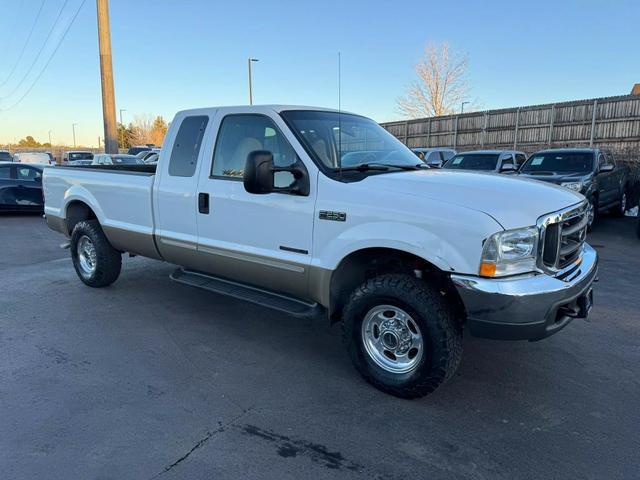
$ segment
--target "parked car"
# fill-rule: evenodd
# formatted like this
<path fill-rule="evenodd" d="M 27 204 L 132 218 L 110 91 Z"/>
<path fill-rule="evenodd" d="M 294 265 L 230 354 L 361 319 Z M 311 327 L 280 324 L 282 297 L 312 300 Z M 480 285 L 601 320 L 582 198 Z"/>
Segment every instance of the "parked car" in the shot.
<path fill-rule="evenodd" d="M 42 176 L 43 164 L 30 165 L 19 163 L 0 163 L 0 212 L 39 212 L 43 210 L 44 203 L 42 187 Z"/>
<path fill-rule="evenodd" d="M 132 146 L 128 149 L 127 154 L 130 155 L 134 155 L 134 156 L 141 152 L 151 151 L 154 146 L 152 145 L 140 145 L 138 146 Z"/>
<path fill-rule="evenodd" d="M 413 148 L 412 151 L 424 162 L 431 168 L 441 168 L 444 163 L 456 154 L 456 150 L 447 148 Z"/>
<path fill-rule="evenodd" d="M 51 164 L 49 154 L 42 152 L 16 152 L 12 160 L 17 163 L 23 163 L 34 164 L 49 165 Z"/>
<path fill-rule="evenodd" d="M 93 160 L 94 154 L 89 151 L 68 151 L 63 153 L 62 164 L 65 165 L 69 164 L 71 162 L 79 160 Z"/>
<path fill-rule="evenodd" d="M 593 282 L 597 273 L 597 252 L 585 242 L 586 200 L 575 192 L 512 176 L 488 175 L 465 171 L 446 172 L 420 168 L 413 153 L 373 120 L 343 112 L 284 106 L 243 106 L 180 111 L 171 123 L 157 166 L 106 166 L 102 168 L 44 169 L 45 213 L 48 226 L 70 237 L 71 260 L 81 281 L 91 287 L 106 287 L 119 277 L 123 251 L 181 265 L 172 275 L 172 280 L 269 307 L 299 317 L 324 315 L 332 321 L 342 320 L 343 340 L 356 368 L 373 385 L 396 396 L 411 398 L 426 395 L 453 375 L 461 359 L 463 326 L 467 325 L 472 335 L 503 339 L 542 339 L 559 331 L 575 318 L 586 318 L 591 308 Z M 362 163 L 345 166 L 342 160 L 357 153 Z"/>
<path fill-rule="evenodd" d="M 460 152 L 450 159 L 442 168 L 447 169 L 472 170 L 500 173 L 513 173 L 517 171 L 518 167 L 526 161 L 526 153 L 512 150 L 479 150 L 479 151 Z"/>
<path fill-rule="evenodd" d="M 13 162 L 13 157 L 9 151 L 5 150 L 0 150 L 0 162 Z"/>
<path fill-rule="evenodd" d="M 96 154 L 92 162 L 92 165 L 125 165 L 142 164 L 141 160 L 135 156 L 126 154 Z"/>
<path fill-rule="evenodd" d="M 599 212 L 608 209 L 617 216 L 623 216 L 626 209 L 629 192 L 629 172 L 627 167 L 622 164 L 618 164 L 610 152 L 594 148 L 566 148 L 564 149 L 551 149 L 540 151 L 532 155 L 522 167 L 520 172 L 522 176 L 556 184 L 582 194 L 587 198 L 589 207 L 589 229 L 593 225 Z"/>

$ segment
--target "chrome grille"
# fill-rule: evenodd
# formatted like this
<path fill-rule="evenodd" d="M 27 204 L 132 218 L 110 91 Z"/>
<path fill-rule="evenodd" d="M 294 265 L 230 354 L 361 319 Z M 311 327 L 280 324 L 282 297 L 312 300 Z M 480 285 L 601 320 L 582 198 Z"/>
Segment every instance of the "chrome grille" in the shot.
<path fill-rule="evenodd" d="M 541 267 L 547 271 L 556 272 L 568 269 L 573 265 L 579 264 L 588 224 L 588 218 L 585 204 L 546 216 L 539 223 L 542 239 L 540 257 Z"/>

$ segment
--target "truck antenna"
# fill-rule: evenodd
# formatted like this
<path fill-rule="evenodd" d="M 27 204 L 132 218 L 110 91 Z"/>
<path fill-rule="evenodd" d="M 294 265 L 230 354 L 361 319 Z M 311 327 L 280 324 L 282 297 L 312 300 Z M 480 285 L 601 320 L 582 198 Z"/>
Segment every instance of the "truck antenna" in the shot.
<path fill-rule="evenodd" d="M 341 149 L 342 144 L 341 133 L 341 53 L 339 50 L 338 55 L 338 158 L 337 158 L 339 173 L 340 178 L 342 178 L 342 172 Z"/>

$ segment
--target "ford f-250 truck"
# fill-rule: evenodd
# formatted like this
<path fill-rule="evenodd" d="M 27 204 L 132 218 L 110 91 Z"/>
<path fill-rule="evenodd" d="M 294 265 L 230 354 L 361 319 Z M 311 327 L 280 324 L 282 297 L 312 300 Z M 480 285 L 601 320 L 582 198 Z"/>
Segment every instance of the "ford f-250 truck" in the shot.
<path fill-rule="evenodd" d="M 70 255 L 79 278 L 90 287 L 105 287 L 118 279 L 123 252 L 178 264 L 173 280 L 301 316 L 323 315 L 342 323 L 343 339 L 355 367 L 373 385 L 394 395 L 409 398 L 428 394 L 453 375 L 461 358 L 463 329 L 485 338 L 538 340 L 557 332 L 575 318 L 587 317 L 592 304 L 592 287 L 597 271 L 597 253 L 584 241 L 587 222 L 585 197 L 564 188 L 524 179 L 479 173 L 421 168 L 413 153 L 373 121 L 355 114 L 312 108 L 277 106 L 201 108 L 178 113 L 171 124 L 157 165 L 123 165 L 46 169 L 44 175 L 45 215 L 50 227 L 70 237 Z"/>

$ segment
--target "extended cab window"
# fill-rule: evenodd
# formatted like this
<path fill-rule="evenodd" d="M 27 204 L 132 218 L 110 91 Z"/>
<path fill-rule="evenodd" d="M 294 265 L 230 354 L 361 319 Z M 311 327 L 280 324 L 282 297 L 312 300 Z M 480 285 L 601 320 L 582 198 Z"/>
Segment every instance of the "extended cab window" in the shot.
<path fill-rule="evenodd" d="M 208 122 L 208 116 L 192 116 L 184 118 L 179 128 L 170 157 L 168 174 L 171 176 L 190 177 L 194 175 L 205 129 Z"/>
<path fill-rule="evenodd" d="M 516 154 L 516 163 L 518 168 L 522 166 L 526 161 L 526 156 L 523 154 Z"/>
<path fill-rule="evenodd" d="M 243 177 L 246 161 L 249 154 L 254 151 L 264 150 L 272 153 L 275 166 L 290 166 L 297 161 L 296 153 L 284 136 L 270 118 L 260 115 L 229 115 L 223 119 L 220 127 L 213 159 L 212 176 L 220 178 L 239 179 Z M 276 172 L 274 182 L 276 187 L 287 187 L 293 182 L 293 176 L 288 172 Z"/>

